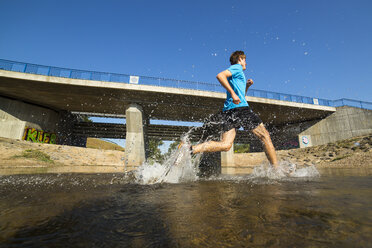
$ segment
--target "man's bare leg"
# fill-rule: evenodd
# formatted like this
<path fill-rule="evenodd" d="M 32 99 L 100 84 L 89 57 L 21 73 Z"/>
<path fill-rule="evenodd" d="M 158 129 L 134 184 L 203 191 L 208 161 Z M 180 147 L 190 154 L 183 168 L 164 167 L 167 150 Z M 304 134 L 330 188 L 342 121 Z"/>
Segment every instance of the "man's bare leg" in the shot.
<path fill-rule="evenodd" d="M 271 140 L 269 132 L 266 130 L 265 126 L 261 123 L 259 126 L 252 130 L 253 135 L 254 134 L 260 139 L 264 146 L 264 150 L 267 157 L 270 163 L 275 167 L 277 167 L 278 162 L 277 159 L 276 152 Z"/>
<path fill-rule="evenodd" d="M 229 151 L 233 144 L 236 135 L 236 131 L 235 128 L 232 129 L 222 134 L 222 138 L 221 141 L 210 141 L 199 144 L 192 146 L 192 151 L 195 155 L 197 153 L 208 152 Z"/>

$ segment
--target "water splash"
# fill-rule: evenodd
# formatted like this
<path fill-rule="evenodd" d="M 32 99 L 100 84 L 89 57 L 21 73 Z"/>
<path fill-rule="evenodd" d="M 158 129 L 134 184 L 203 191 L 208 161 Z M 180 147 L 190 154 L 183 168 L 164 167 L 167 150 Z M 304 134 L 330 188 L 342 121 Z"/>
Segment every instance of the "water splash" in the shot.
<path fill-rule="evenodd" d="M 202 155 L 200 153 L 195 157 L 190 155 L 189 145 L 185 145 L 175 151 L 168 157 L 164 163 L 156 163 L 152 164 L 148 163 L 143 164 L 134 172 L 135 182 L 141 184 L 171 183 L 190 182 L 198 180 L 199 164 Z M 276 169 L 267 164 L 263 164 L 254 168 L 253 173 L 247 177 L 243 177 L 246 179 L 264 178 L 276 180 L 285 178 L 304 177 L 318 177 L 319 173 L 314 165 L 302 168 L 297 168 L 296 164 L 286 161 L 281 161 Z M 218 115 L 211 115 L 204 121 L 204 125 L 201 127 L 192 127 L 181 139 L 183 143 L 188 144 L 193 131 L 200 129 L 202 133 L 202 137 L 197 143 L 205 142 L 211 140 L 215 137 L 217 132 L 221 132 L 218 127 L 221 126 L 222 121 Z M 223 179 L 220 175 L 217 179 Z M 212 177 L 211 180 L 216 179 Z"/>
<path fill-rule="evenodd" d="M 319 171 L 318 171 L 314 165 L 310 165 L 312 166 L 309 166 L 297 169 L 291 176 L 294 177 L 319 177 L 320 175 Z"/>
<path fill-rule="evenodd" d="M 293 177 L 295 178 L 304 177 L 319 177 L 320 174 L 314 165 L 304 167 L 300 168 L 297 168 L 296 164 L 286 161 L 281 161 L 278 166 L 279 167 L 275 168 L 267 164 L 263 164 L 259 166 L 255 167 L 251 175 L 252 178 L 257 178 L 280 179 Z"/>
<path fill-rule="evenodd" d="M 193 158 L 191 157 L 189 147 L 185 145 L 179 149 L 175 151 L 167 158 L 165 162 L 161 164 L 159 163 L 150 164 L 146 162 L 140 166 L 134 174 L 137 183 L 142 184 L 152 184 L 165 182 L 166 183 L 173 183 L 190 182 L 198 180 L 198 161 L 201 155 L 198 155 Z"/>

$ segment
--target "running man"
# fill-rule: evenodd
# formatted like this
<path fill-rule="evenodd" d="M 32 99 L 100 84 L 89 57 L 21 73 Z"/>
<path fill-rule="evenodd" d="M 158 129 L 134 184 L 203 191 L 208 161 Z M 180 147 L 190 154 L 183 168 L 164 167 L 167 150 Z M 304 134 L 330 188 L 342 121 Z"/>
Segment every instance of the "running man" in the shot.
<path fill-rule="evenodd" d="M 230 57 L 231 66 L 227 70 L 220 72 L 217 76 L 217 78 L 220 83 L 227 91 L 227 97 L 222 111 L 219 115 L 219 118 L 221 118 L 223 131 L 222 137 L 220 141 L 209 141 L 195 145 L 190 148 L 193 154 L 208 152 L 229 151 L 233 144 L 236 134 L 236 130 L 243 126 L 244 130 L 250 131 L 260 139 L 263 144 L 265 153 L 271 165 L 277 168 L 278 163 L 275 149 L 272 143 L 269 132 L 266 129 L 258 115 L 251 110 L 245 98 L 246 93 L 249 87 L 253 84 L 253 80 L 251 79 L 246 80 L 245 76 L 243 72 L 246 68 L 246 57 L 243 51 L 235 51 Z"/>

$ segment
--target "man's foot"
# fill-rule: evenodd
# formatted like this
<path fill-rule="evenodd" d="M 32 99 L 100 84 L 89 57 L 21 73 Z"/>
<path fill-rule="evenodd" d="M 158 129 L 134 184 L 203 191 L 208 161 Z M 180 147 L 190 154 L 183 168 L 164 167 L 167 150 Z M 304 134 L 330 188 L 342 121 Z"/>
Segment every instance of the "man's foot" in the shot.
<path fill-rule="evenodd" d="M 175 157 L 176 156 L 175 160 L 168 166 L 163 175 L 162 178 L 166 177 L 174 166 L 179 166 L 181 162 L 184 155 L 185 154 L 181 152 L 181 148 L 185 145 L 187 144 L 182 141 L 181 141 L 177 147 L 176 153 Z"/>
<path fill-rule="evenodd" d="M 193 150 L 191 145 L 182 141 L 181 141 L 178 146 L 177 149 L 180 150 L 183 146 L 187 146 L 189 148 L 190 154 L 191 155 L 193 155 Z"/>
<path fill-rule="evenodd" d="M 181 141 L 178 146 L 177 149 L 180 150 L 181 148 L 185 143 L 182 141 Z"/>
<path fill-rule="evenodd" d="M 178 166 L 180 165 L 185 154 L 185 153 L 181 151 L 182 147 L 184 147 L 190 150 L 190 154 L 192 154 L 192 146 L 185 142 L 181 141 L 179 145 L 177 146 L 176 155 L 175 155 L 176 157 L 172 164 L 167 167 L 167 168 L 163 174 L 161 178 L 162 178 L 162 180 L 166 177 L 174 166 Z"/>
<path fill-rule="evenodd" d="M 179 154 L 177 154 L 172 166 L 178 166 L 181 162 L 184 155 L 183 151 L 182 153 L 181 151 L 182 147 L 186 146 L 187 144 L 185 142 L 181 141 L 178 146 L 177 149 L 177 151 L 175 151 Z"/>

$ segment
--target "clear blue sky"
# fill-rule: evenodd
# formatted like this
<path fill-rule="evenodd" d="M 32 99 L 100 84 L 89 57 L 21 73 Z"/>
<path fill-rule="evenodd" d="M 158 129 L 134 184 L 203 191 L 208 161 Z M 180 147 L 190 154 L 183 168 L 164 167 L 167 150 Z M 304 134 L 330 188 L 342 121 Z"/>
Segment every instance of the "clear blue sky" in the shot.
<path fill-rule="evenodd" d="M 130 1 L 90 1 L 18 0 L 0 1 L 0 58 L 63 67 L 181 79 L 211 82 L 216 82 L 215 75 L 228 66 L 228 58 L 232 51 L 239 49 L 246 51 L 248 63 L 246 75 L 255 81 L 253 88 L 329 99 L 350 98 L 372 102 L 372 0 L 321 0 L 307 1 L 303 0 L 241 1 L 193 1 L 146 1 L 142 0 Z"/>
<path fill-rule="evenodd" d="M 248 66 L 245 74 L 255 81 L 253 88 L 328 99 L 350 98 L 372 102 L 372 0 L 304 0 L 238 1 L 200 0 L 176 1 L 112 0 L 100 1 L 8 0 L 2 0 L 0 4 L 0 58 L 32 63 L 72 68 L 103 71 L 210 82 L 216 82 L 215 75 L 229 66 L 228 59 L 233 50 L 242 50 L 246 51 Z"/>

